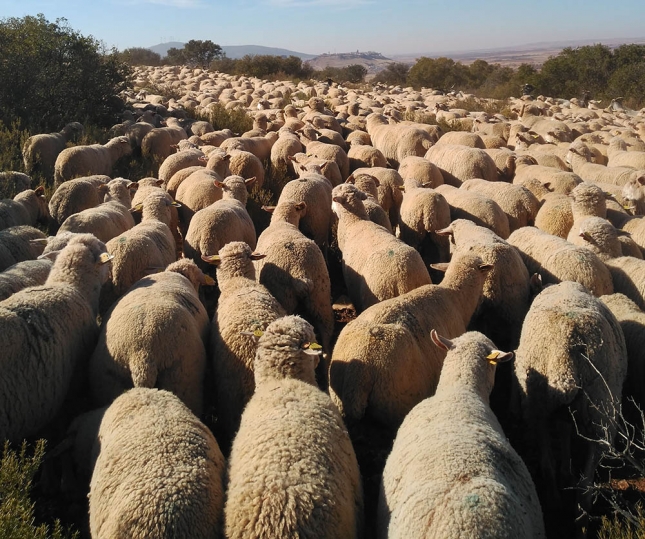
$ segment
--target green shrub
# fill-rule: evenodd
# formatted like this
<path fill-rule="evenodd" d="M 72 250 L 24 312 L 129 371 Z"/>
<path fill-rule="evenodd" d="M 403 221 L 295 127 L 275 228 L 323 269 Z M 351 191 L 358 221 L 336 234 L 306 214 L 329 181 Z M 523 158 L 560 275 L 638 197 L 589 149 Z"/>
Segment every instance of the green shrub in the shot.
<path fill-rule="evenodd" d="M 645 517 L 642 506 L 639 504 L 636 509 L 634 515 L 629 515 L 630 519 L 626 519 L 618 513 L 611 518 L 603 516 L 601 520 L 601 525 L 597 535 L 598 539 L 642 539 L 645 535 Z"/>
<path fill-rule="evenodd" d="M 215 130 L 230 129 L 237 134 L 241 134 L 252 129 L 253 125 L 253 121 L 245 109 L 240 109 L 228 110 L 220 103 L 210 104 L 207 113 L 198 114 L 193 110 L 187 111 L 189 116 L 199 120 L 209 121 Z"/>
<path fill-rule="evenodd" d="M 0 42 L 2 50 L 2 61 L 0 65 L 0 120 L 8 125 L 17 120 L 21 121 L 23 127 L 34 133 L 59 131 L 64 125 L 72 121 L 108 126 L 115 122 L 125 105 L 119 94 L 129 86 L 130 68 L 118 59 L 116 52 L 106 53 L 96 38 L 83 36 L 69 27 L 65 19 L 58 19 L 53 24 L 40 15 L 21 18 L 10 18 L 0 19 Z"/>
<path fill-rule="evenodd" d="M 34 513 L 34 504 L 30 498 L 34 478 L 43 461 L 45 450 L 45 440 L 38 440 L 31 456 L 25 441 L 18 452 L 12 450 L 6 441 L 0 462 L 0 539 L 62 539 L 66 537 L 77 538 L 78 534 L 64 530 L 59 521 L 54 522 L 51 529 L 45 524 L 36 525 Z"/>

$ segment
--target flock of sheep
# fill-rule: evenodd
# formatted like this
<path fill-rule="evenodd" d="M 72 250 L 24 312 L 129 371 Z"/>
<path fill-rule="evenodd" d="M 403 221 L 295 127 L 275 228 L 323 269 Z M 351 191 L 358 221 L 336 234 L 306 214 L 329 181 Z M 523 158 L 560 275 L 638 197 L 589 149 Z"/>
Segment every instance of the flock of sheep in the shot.
<path fill-rule="evenodd" d="M 141 92 L 127 96 L 129 112 L 106 145 L 69 146 L 83 126 L 73 122 L 57 133 L 32 136 L 24 146 L 25 171 L 1 174 L 18 194 L 0 204 L 0 439 L 15 442 L 41 435 L 58 444 L 50 453 L 89 495 L 89 527 L 92 538 L 143 537 L 225 538 L 476 537 L 517 538 L 564 537 L 588 533 L 591 489 L 605 440 L 613 440 L 622 399 L 629 396 L 642 406 L 645 359 L 645 115 L 615 105 L 607 110 L 569 100 L 527 96 L 508 102 L 517 119 L 456 108 L 456 97 L 436 91 L 381 86 L 355 91 L 338 85 L 272 82 L 173 66 L 137 70 L 137 87 L 153 82 L 183 95 L 177 100 Z M 240 134 L 189 118 L 188 110 L 206 115 L 214 104 L 247 111 L 254 129 Z M 136 181 L 111 177 L 115 162 L 136 151 L 158 162 L 158 175 Z M 269 225 L 262 229 L 246 210 L 249 197 L 265 189 L 276 197 Z M 57 189 L 47 202 L 43 187 L 31 188 L 29 175 L 37 172 L 54 181 Z M 354 306 L 357 316 L 345 325 L 336 321 L 334 301 Z M 282 186 L 269 180 L 280 172 L 290 180 Z M 370 461 L 365 454 L 379 445 L 384 452 Z M 453 128 L 446 133 L 428 118 Z"/>

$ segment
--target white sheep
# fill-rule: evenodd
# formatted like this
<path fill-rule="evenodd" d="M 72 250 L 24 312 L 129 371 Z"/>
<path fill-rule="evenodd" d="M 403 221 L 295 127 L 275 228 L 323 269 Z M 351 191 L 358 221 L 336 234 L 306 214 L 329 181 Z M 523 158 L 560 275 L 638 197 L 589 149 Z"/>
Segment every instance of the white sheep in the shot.
<path fill-rule="evenodd" d="M 359 312 L 380 301 L 398 296 L 421 286 L 432 283 L 429 274 L 418 251 L 396 238 L 385 229 L 369 220 L 362 201 L 368 196 L 351 184 L 338 185 L 332 192 L 333 210 L 338 217 L 338 244 L 342 254 L 343 275 L 351 299 L 355 307 Z"/>
<path fill-rule="evenodd" d="M 509 442 L 489 404 L 489 399 L 495 378 L 495 364 L 511 359 L 514 354 L 498 351 L 489 339 L 477 332 L 469 332 L 451 341 L 432 330 L 434 344 L 447 352 L 435 394 L 414 407 L 406 417 L 398 431 L 384 469 L 378 509 L 377 537 L 440 537 L 446 539 L 460 539 L 464 537 L 483 537 L 536 539 L 545 537 L 544 522 L 535 486 L 526 466 Z"/>
<path fill-rule="evenodd" d="M 134 219 L 130 211 L 131 201 L 131 189 L 136 188 L 136 184 L 121 178 L 117 178 L 98 188 L 100 192 L 104 192 L 104 202 L 96 207 L 88 208 L 78 213 L 73 214 L 66 218 L 59 228 L 58 233 L 68 232 L 85 233 L 92 233 L 103 242 L 107 242 L 135 225 Z"/>
<path fill-rule="evenodd" d="M 0 303 L 0 344 L 3 375 L 0 380 L 0 439 L 15 441 L 34 435 L 58 413 L 67 394 L 75 370 L 92 352 L 98 332 L 96 320 L 101 285 L 108 279 L 110 257 L 103 243 L 96 239 L 90 243 L 73 239 L 58 255 L 45 284 L 24 289 Z"/>
<path fill-rule="evenodd" d="M 215 439 L 206 426 L 172 393 L 157 389 L 135 388 L 120 396 L 107 410 L 103 416 L 93 450 L 96 460 L 89 491 L 89 524 L 92 537 L 178 537 L 198 539 L 211 539 L 220 533 L 223 520 L 225 460 Z"/>
<path fill-rule="evenodd" d="M 70 180 L 63 183 L 58 187 L 49 200 L 49 210 L 51 217 L 49 231 L 54 234 L 57 232 L 61 224 L 71 215 L 82 211 L 89 208 L 98 206 L 103 200 L 105 191 L 100 186 L 108 183 L 112 179 L 108 176 L 97 175 Z"/>
<path fill-rule="evenodd" d="M 56 185 L 74 178 L 95 175 L 104 175 L 111 176 L 114 165 L 120 158 L 131 154 L 132 150 L 128 138 L 122 136 L 113 138 L 104 145 L 98 144 L 84 146 L 84 145 L 64 149 L 56 158 L 54 176 Z"/>
<path fill-rule="evenodd" d="M 463 334 L 480 301 L 486 274 L 492 268 L 473 253 L 463 251 L 454 256 L 440 285 L 426 285 L 400 296 L 375 304 L 345 326 L 338 337 L 332 356 L 330 370 L 330 395 L 348 423 L 354 423 L 366 417 L 393 429 L 397 428 L 407 413 L 422 400 L 432 395 L 437 385 L 445 354 L 432 344 L 428 328 L 435 328 L 444 335 L 452 338 Z"/>
<path fill-rule="evenodd" d="M 515 361 L 515 368 L 526 446 L 526 459 L 530 464 L 534 464 L 541 479 L 538 483 L 546 514 L 566 513 L 561 501 L 560 487 L 578 486 L 577 502 L 580 519 L 578 526 L 585 526 L 585 513 L 591 506 L 590 491 L 587 487 L 593 483 L 595 471 L 600 456 L 601 446 L 595 440 L 612 439 L 615 432 L 616 417 L 627 370 L 627 352 L 624 336 L 618 321 L 608 308 L 578 283 L 567 281 L 544 289 L 534 300 L 525 319 Z M 577 440 L 583 444 L 578 451 L 571 451 L 571 444 Z M 561 470 L 560 481 L 556 476 L 556 470 Z"/>
<path fill-rule="evenodd" d="M 34 227 L 23 225 L 21 226 L 12 227 L 0 231 L 0 271 L 3 271 L 9 267 L 19 262 L 35 259 L 42 254 L 45 244 L 35 240 L 45 240 L 46 237 L 44 233 Z"/>
<path fill-rule="evenodd" d="M 0 230 L 15 226 L 25 225 L 34 226 L 40 223 L 47 225 L 50 218 L 50 214 L 48 205 L 44 197 L 44 187 L 40 186 L 33 190 L 29 189 L 19 193 L 12 199 L 8 199 L 0 200 Z"/>
<path fill-rule="evenodd" d="M 142 387 L 164 389 L 172 392 L 199 417 L 203 412 L 203 391 L 209 321 L 206 311 L 198 298 L 199 285 L 214 284 L 213 280 L 203 274 L 191 260 L 183 259 L 169 265 L 165 271 L 140 279 L 128 291 L 103 317 L 98 342 L 89 362 L 89 375 L 92 397 L 97 406 L 108 405 L 123 392 L 132 387 Z"/>
<path fill-rule="evenodd" d="M 44 284 L 48 276 L 52 266 L 52 261 L 48 259 L 40 260 L 28 260 L 20 262 L 9 267 L 0 273 L 0 301 L 4 300 L 22 289 L 33 286 Z"/>
<path fill-rule="evenodd" d="M 404 158 L 410 156 L 424 156 L 434 143 L 430 134 L 426 131 L 414 125 L 398 124 L 390 124 L 386 117 L 377 113 L 370 113 L 366 119 L 366 128 L 374 147 L 378 149 L 393 166 L 397 167 Z"/>
<path fill-rule="evenodd" d="M 242 242 L 232 242 L 227 244 L 220 250 L 219 255 L 205 255 L 205 260 L 217 265 L 217 280 L 221 293 L 212 322 L 210 347 L 218 420 L 217 424 L 224 447 L 228 447 L 238 427 L 244 407 L 253 394 L 254 388 L 253 358 L 255 357 L 256 343 L 241 332 L 252 332 L 265 329 L 270 323 L 286 314 L 283 308 L 264 286 L 256 282 L 253 260 L 259 259 L 262 255 L 251 251 L 250 247 Z"/>
<path fill-rule="evenodd" d="M 297 316 L 288 316 L 271 323 L 259 339 L 255 361 L 256 390 L 245 409 L 229 458 L 227 498 L 225 508 L 225 536 L 231 539 L 258 539 L 266 537 L 323 537 L 331 539 L 354 539 L 362 536 L 362 519 L 363 501 L 359 468 L 349 436 L 338 411 L 326 394 L 316 387 L 314 372 L 319 352 L 315 350 L 313 329 L 307 322 Z"/>
<path fill-rule="evenodd" d="M 30 136 L 25 142 L 22 149 L 23 159 L 25 170 L 30 176 L 39 171 L 49 182 L 53 178 L 55 163 L 59 154 L 64 150 L 68 141 L 73 137 L 81 134 L 84 129 L 81 123 L 75 122 L 67 124 L 59 133 L 39 134 Z"/>

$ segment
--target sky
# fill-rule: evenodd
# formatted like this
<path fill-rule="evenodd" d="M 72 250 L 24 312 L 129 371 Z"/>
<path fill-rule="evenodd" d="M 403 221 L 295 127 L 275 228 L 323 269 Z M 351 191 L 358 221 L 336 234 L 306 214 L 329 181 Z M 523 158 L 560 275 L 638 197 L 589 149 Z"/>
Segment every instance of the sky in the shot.
<path fill-rule="evenodd" d="M 0 0 L 0 18 L 42 14 L 51 22 L 59 18 L 66 18 L 70 27 L 84 35 L 91 35 L 111 48 L 147 47 L 170 41 L 209 40 L 222 46 L 243 45 L 260 45 L 311 54 L 376 51 L 386 56 L 440 53 L 517 46 L 531 43 L 589 39 L 599 42 L 610 38 L 645 38 L 645 0 L 543 0 L 536 2 L 512 0 L 230 0 Z"/>

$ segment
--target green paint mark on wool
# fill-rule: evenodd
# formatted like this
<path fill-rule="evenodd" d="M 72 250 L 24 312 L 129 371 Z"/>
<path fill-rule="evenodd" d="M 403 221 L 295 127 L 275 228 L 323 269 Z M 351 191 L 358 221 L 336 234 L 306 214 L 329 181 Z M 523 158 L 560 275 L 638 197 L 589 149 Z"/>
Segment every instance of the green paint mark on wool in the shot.
<path fill-rule="evenodd" d="M 471 508 L 474 508 L 478 506 L 480 502 L 480 499 L 479 495 L 475 494 L 471 494 L 466 496 L 465 497 L 465 501 L 467 506 Z"/>
<path fill-rule="evenodd" d="M 388 256 L 390 257 L 394 256 L 394 252 L 393 250 L 389 250 L 388 252 Z"/>

